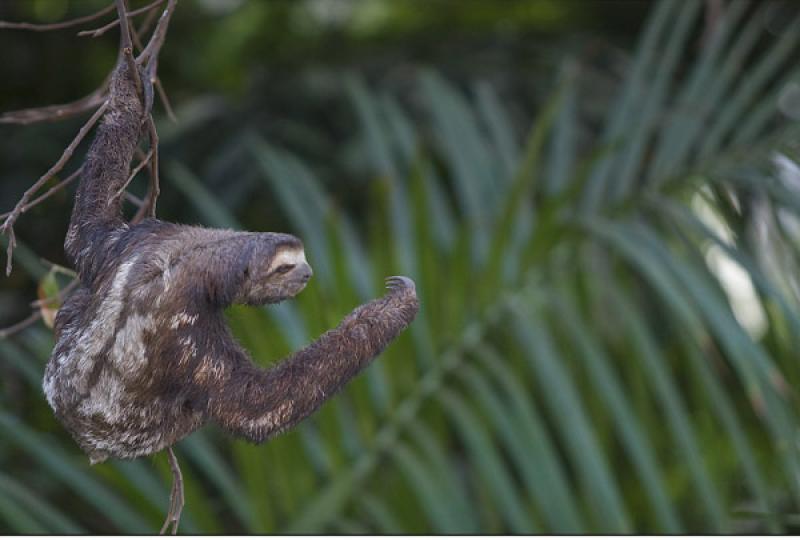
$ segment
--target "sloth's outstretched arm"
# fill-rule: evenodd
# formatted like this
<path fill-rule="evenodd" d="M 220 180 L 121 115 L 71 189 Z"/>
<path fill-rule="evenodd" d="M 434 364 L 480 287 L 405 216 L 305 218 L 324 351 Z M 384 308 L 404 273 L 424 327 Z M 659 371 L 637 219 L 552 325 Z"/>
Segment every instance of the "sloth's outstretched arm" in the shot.
<path fill-rule="evenodd" d="M 82 276 L 89 260 L 95 260 L 90 255 L 111 232 L 124 224 L 121 208 L 121 191 L 127 180 L 131 161 L 142 132 L 142 122 L 145 113 L 143 104 L 125 61 L 120 61 L 111 78 L 109 103 L 105 115 L 88 152 L 78 188 L 65 244 L 66 254 Z"/>
<path fill-rule="evenodd" d="M 212 419 L 229 432 L 255 442 L 261 442 L 269 437 L 293 426 L 316 410 L 365 367 L 414 319 L 419 306 L 414 285 L 410 279 L 401 277 L 388 279 L 389 290 L 386 295 L 361 306 L 349 314 L 338 327 L 325 333 L 315 342 L 268 370 L 259 369 L 247 359 L 236 358 L 232 364 L 224 382 L 209 380 L 209 411 Z"/>

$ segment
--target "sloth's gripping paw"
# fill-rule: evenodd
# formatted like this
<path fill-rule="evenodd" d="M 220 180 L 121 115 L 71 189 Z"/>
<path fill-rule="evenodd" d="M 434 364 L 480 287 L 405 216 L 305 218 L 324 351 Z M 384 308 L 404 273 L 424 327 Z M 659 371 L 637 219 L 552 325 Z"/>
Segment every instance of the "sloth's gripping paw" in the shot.
<path fill-rule="evenodd" d="M 392 292 L 407 290 L 410 292 L 415 292 L 415 285 L 414 281 L 407 277 L 403 276 L 392 276 L 385 279 L 387 289 Z"/>

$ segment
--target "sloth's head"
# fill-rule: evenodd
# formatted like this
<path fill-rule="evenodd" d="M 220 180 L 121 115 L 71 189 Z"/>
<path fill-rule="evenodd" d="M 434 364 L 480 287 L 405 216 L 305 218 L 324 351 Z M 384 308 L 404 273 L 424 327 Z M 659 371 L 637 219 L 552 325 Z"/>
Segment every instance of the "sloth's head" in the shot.
<path fill-rule="evenodd" d="M 268 233 L 261 233 L 252 252 L 243 265 L 240 285 L 233 303 L 253 305 L 274 304 L 294 296 L 304 289 L 313 273 L 306 259 L 302 242 L 297 238 L 288 234 Z"/>

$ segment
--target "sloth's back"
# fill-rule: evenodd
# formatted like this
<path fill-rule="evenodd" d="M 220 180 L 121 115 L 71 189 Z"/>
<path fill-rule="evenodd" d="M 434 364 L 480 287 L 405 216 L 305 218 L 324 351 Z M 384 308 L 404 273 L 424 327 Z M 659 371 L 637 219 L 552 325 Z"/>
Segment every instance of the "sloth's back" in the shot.
<path fill-rule="evenodd" d="M 141 251 L 139 256 L 125 260 L 116 266 L 95 295 L 82 286 L 67 300 L 58 312 L 55 329 L 56 343 L 45 372 L 43 387 L 47 399 L 57 416 L 94 463 L 113 457 L 132 458 L 156 452 L 180 439 L 201 425 L 205 417 L 202 407 L 186 406 L 199 401 L 195 395 L 188 399 L 174 383 L 175 373 L 164 354 L 180 349 L 181 332 L 164 332 L 176 317 L 153 309 L 152 301 L 164 298 L 163 281 L 158 279 L 142 280 L 139 270 L 153 262 L 141 260 Z M 183 322 L 192 315 L 182 314 L 179 318 Z M 170 392 L 170 386 L 176 386 L 176 392 Z"/>

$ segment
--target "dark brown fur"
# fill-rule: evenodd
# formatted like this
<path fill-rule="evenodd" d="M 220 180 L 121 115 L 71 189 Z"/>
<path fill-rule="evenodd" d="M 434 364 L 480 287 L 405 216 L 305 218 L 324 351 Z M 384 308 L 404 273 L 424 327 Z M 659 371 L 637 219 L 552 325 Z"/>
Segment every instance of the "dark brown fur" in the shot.
<path fill-rule="evenodd" d="M 151 219 L 130 227 L 123 221 L 119 193 L 129 173 L 130 162 L 139 139 L 144 109 L 122 62 L 112 78 L 110 107 L 88 154 L 65 244 L 66 253 L 78 270 L 82 286 L 60 309 L 56 321 L 56 345 L 46 370 L 44 388 L 54 412 L 94 463 L 110 457 L 129 458 L 151 454 L 171 445 L 210 420 L 235 435 L 258 443 L 298 423 L 318 408 L 370 362 L 412 321 L 419 307 L 412 280 L 390 277 L 388 294 L 355 309 L 340 325 L 269 370 L 258 369 L 230 334 L 221 311 L 232 303 L 264 304 L 282 301 L 300 292 L 312 274 L 304 260 L 279 268 L 271 266 L 278 256 L 302 253 L 301 240 L 286 234 L 236 232 L 178 225 Z"/>

